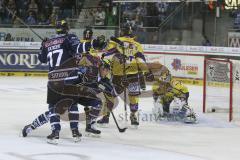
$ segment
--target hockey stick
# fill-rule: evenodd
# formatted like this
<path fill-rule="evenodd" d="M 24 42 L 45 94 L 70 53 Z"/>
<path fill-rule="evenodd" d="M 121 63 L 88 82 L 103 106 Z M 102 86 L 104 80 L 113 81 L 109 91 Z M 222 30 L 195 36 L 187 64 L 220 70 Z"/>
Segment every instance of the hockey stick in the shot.
<path fill-rule="evenodd" d="M 2 3 L 2 7 L 5 8 L 6 8 L 7 11 L 14 17 L 15 15 L 16 19 L 17 17 L 19 21 L 33 33 L 39 38 L 42 40 L 44 39 L 38 34 L 27 24 L 20 18 L 14 13 L 6 6 L 3 4 Z"/>
<path fill-rule="evenodd" d="M 126 56 L 125 54 L 124 43 L 115 37 L 111 37 L 110 39 L 115 42 L 117 43 L 122 47 L 124 59 L 123 62 L 123 75 L 125 79 L 126 77 L 126 60 L 125 56 Z M 126 100 L 127 98 L 126 91 L 126 87 L 124 87 L 124 104 L 125 118 L 125 122 L 127 125 L 127 104 Z"/>
<path fill-rule="evenodd" d="M 115 123 L 117 127 L 119 132 L 121 133 L 125 132 L 127 128 L 126 127 L 124 128 L 120 128 L 118 123 L 113 112 L 114 111 L 110 111 L 114 120 Z"/>

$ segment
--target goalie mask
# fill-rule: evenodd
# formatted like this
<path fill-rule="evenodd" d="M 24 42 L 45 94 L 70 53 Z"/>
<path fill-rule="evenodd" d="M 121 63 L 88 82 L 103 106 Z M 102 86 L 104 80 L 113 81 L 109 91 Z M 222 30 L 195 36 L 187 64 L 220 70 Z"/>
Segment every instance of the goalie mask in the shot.
<path fill-rule="evenodd" d="M 162 73 L 159 78 L 160 81 L 162 82 L 169 83 L 171 80 L 172 79 L 171 76 L 170 72 L 167 70 L 167 71 Z"/>

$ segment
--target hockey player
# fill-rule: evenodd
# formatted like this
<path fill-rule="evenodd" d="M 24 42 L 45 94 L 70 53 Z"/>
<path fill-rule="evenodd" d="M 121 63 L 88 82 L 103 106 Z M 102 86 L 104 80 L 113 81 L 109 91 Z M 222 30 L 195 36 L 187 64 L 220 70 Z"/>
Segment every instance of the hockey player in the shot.
<path fill-rule="evenodd" d="M 99 92 L 104 92 L 102 93 L 110 94 L 114 95 L 114 91 L 109 79 L 108 80 L 107 76 L 109 73 L 110 66 L 107 62 L 103 61 L 102 61 L 99 67 L 100 76 L 101 78 L 98 82 L 98 88 Z M 49 122 L 50 118 L 50 113 L 51 112 L 47 111 L 46 112 L 40 115 L 35 119 L 33 121 L 31 124 L 25 126 L 22 131 L 22 136 L 25 137 L 31 132 L 36 129 Z M 78 116 L 79 114 L 76 109 L 77 109 L 77 105 L 75 104 L 68 108 L 68 114 L 70 122 L 70 127 L 73 131 L 74 127 L 77 127 L 78 125 Z M 89 106 L 94 102 L 91 102 L 95 100 L 80 98 L 78 102 L 79 104 L 84 105 L 89 105 Z M 81 133 L 77 132 L 73 132 L 73 137 L 75 142 L 79 141 L 80 139 Z M 88 113 L 86 117 L 86 123 L 89 119 L 90 121 L 89 114 L 90 110 L 89 108 L 85 109 L 87 108 L 84 109 L 87 110 Z M 66 110 L 62 110 L 57 112 L 59 113 L 60 114 Z M 99 132 L 97 129 L 95 132 Z M 73 108 L 76 108 L 74 111 Z"/>
<path fill-rule="evenodd" d="M 122 28 L 122 36 L 116 40 L 122 43 L 117 43 L 111 40 L 107 47 L 107 52 L 102 56 L 106 57 L 112 55 L 111 61 L 111 65 L 112 81 L 117 94 L 121 94 L 125 89 L 128 89 L 128 95 L 130 103 L 130 111 L 131 111 L 130 115 L 131 125 L 138 126 L 139 122 L 137 118 L 136 113 L 138 110 L 138 104 L 140 92 L 140 82 L 139 77 L 140 73 L 144 73 L 147 80 L 153 80 L 153 76 L 151 72 L 148 68 L 145 58 L 143 54 L 143 50 L 141 44 L 140 44 L 134 40 L 132 26 L 127 23 Z M 114 101 L 115 97 L 107 95 L 106 100 L 104 107 L 108 107 L 108 108 L 112 109 L 114 105 Z M 103 117 L 98 123 L 104 124 L 109 122 L 109 116 L 110 114 L 108 110 Z"/>
<path fill-rule="evenodd" d="M 90 50 L 90 48 L 103 48 L 105 44 L 104 37 L 100 37 L 89 42 L 80 43 L 78 37 L 72 34 L 68 34 L 69 29 L 68 25 L 66 21 L 62 20 L 57 22 L 56 26 L 56 30 L 57 34 L 56 36 L 42 43 L 41 52 L 39 55 L 39 60 L 43 63 L 49 63 L 49 74 L 48 89 L 47 102 L 49 105 L 50 121 L 52 128 L 52 133 L 47 138 L 49 143 L 55 143 L 59 138 L 59 133 L 61 129 L 59 111 L 62 112 L 61 109 L 67 109 L 78 102 L 80 97 L 82 98 L 84 94 L 94 99 L 97 99 L 95 91 L 83 86 L 76 85 L 81 82 L 85 80 L 81 78 L 78 73 L 85 72 L 78 68 L 76 61 L 78 61 L 76 57 L 80 58 L 82 53 L 86 51 Z M 91 122 L 86 129 L 86 132 L 92 132 L 94 129 L 92 125 L 96 115 L 97 117 L 100 109 L 98 108 L 92 111 L 90 115 Z"/>
<path fill-rule="evenodd" d="M 197 119 L 196 118 L 195 114 L 191 108 L 188 105 L 189 92 L 188 89 L 181 81 L 173 80 L 169 71 L 165 66 L 163 66 L 162 71 L 163 71 L 156 83 L 154 83 L 153 88 L 153 92 L 154 106 L 153 113 L 157 115 L 158 119 L 159 117 L 163 117 L 172 118 L 178 120 L 182 120 L 187 123 L 195 123 Z"/>

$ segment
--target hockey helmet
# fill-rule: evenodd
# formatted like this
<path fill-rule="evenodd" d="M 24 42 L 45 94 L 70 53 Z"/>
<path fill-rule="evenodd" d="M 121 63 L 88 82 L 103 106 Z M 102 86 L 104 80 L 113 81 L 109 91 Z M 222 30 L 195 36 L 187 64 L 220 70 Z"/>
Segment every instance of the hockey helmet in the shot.
<path fill-rule="evenodd" d="M 67 34 L 69 30 L 69 28 L 68 23 L 64 20 L 60 20 L 62 21 L 57 21 L 56 24 L 56 30 L 57 34 Z"/>
<path fill-rule="evenodd" d="M 171 81 L 172 77 L 169 70 L 164 70 L 166 71 L 162 72 L 159 78 L 160 81 L 162 82 L 169 83 Z"/>
<path fill-rule="evenodd" d="M 86 28 L 83 33 L 83 39 L 86 40 L 91 40 L 92 38 L 93 32 L 91 27 L 86 27 Z"/>
<path fill-rule="evenodd" d="M 134 29 L 132 25 L 129 23 L 125 23 L 123 26 L 122 24 L 121 31 L 122 36 L 127 36 L 134 37 L 133 34 Z"/>

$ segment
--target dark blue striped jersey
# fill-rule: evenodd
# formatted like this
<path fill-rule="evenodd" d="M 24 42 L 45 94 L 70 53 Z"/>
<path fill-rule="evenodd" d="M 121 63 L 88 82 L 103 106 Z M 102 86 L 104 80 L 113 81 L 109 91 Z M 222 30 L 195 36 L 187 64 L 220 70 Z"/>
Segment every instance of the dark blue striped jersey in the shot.
<path fill-rule="evenodd" d="M 42 48 L 41 46 L 41 51 L 38 57 L 41 62 L 44 63 L 48 63 L 49 65 L 49 71 L 51 71 L 55 70 L 59 68 L 69 68 L 70 66 L 63 67 L 64 64 L 73 59 L 79 54 L 80 55 L 84 52 L 89 51 L 91 47 L 91 42 L 87 42 L 81 43 L 80 42 L 77 36 L 73 34 L 59 34 L 54 37 L 43 43 Z"/>

